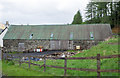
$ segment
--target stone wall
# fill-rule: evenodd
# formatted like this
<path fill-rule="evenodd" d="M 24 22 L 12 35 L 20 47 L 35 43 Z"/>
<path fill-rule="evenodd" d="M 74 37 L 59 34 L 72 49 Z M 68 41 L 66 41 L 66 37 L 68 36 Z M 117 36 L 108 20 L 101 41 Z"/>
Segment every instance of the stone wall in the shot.
<path fill-rule="evenodd" d="M 89 49 L 93 46 L 97 45 L 100 41 L 87 40 L 77 40 L 73 41 L 74 45 L 73 43 L 74 47 L 75 50 L 75 46 L 80 46 L 81 51 L 82 50 L 87 49 Z"/>
<path fill-rule="evenodd" d="M 44 46 L 42 47 L 46 50 L 53 50 L 50 46 L 50 40 L 36 40 L 38 39 L 34 40 L 29 40 L 21 39 L 23 40 L 18 39 L 14 40 L 6 39 L 8 40 L 3 40 L 3 41 L 4 50 L 7 52 L 19 51 L 19 43 L 25 44 L 24 45 L 24 50 L 23 51 L 33 50 L 34 49 L 38 46 Z M 70 41 L 72 40 L 68 41 L 70 40 L 66 41 L 68 43 L 63 42 L 62 44 L 55 43 L 58 45 L 63 46 L 59 48 L 61 49 L 58 50 L 62 50 L 62 49 L 66 50 L 70 49 L 74 49 L 77 47 L 75 46 L 80 46 L 81 50 L 86 49 L 88 49 L 92 46 L 97 45 L 99 41 L 94 41 L 82 40 L 78 40 Z M 65 47 L 66 46 L 68 47 Z"/>
<path fill-rule="evenodd" d="M 24 43 L 24 49 L 25 51 L 28 50 L 34 49 L 38 46 L 43 46 L 44 49 L 48 49 L 49 47 L 49 40 L 26 40 L 22 39 L 22 40 L 17 39 L 15 40 L 3 40 L 3 45 L 5 50 L 8 51 L 18 51 L 19 49 L 19 43 Z"/>

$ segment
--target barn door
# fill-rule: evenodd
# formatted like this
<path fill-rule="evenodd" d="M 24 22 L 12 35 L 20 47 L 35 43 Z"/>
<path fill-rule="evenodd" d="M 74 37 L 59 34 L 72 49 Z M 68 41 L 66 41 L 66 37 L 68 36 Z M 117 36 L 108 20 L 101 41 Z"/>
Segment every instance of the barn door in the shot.
<path fill-rule="evenodd" d="M 61 46 L 61 50 L 68 50 L 69 48 L 69 41 L 64 40 L 60 41 L 61 43 L 60 48 Z"/>
<path fill-rule="evenodd" d="M 53 50 L 55 49 L 55 42 L 54 41 L 50 41 L 50 49 Z"/>
<path fill-rule="evenodd" d="M 63 40 L 59 41 L 50 41 L 50 49 L 53 50 L 68 50 L 69 48 L 69 41 Z"/>
<path fill-rule="evenodd" d="M 18 45 L 18 49 L 19 53 L 20 51 L 24 51 L 25 50 L 24 43 L 19 43 Z"/>
<path fill-rule="evenodd" d="M 50 49 L 53 50 L 60 50 L 60 41 L 50 41 Z"/>

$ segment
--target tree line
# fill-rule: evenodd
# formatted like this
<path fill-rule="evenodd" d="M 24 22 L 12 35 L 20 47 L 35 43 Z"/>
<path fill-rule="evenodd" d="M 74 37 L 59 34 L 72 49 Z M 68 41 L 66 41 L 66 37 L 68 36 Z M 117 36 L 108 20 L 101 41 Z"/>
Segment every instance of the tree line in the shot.
<path fill-rule="evenodd" d="M 108 25 L 108 22 L 111 26 L 112 29 L 115 25 L 116 26 L 120 25 L 120 1 L 118 2 L 89 2 L 89 4 L 87 4 L 86 11 L 85 16 L 86 14 L 86 18 L 85 22 L 82 21 L 82 17 L 80 11 L 77 12 L 77 14 L 75 14 L 72 24 L 84 24 L 82 23 L 87 24 L 93 24 L 100 23 L 104 24 L 107 23 Z"/>

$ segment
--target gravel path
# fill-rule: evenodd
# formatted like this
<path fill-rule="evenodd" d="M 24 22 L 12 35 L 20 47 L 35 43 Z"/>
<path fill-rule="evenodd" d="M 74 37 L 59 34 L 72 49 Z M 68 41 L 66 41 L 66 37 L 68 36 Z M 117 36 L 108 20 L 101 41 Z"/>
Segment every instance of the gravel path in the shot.
<path fill-rule="evenodd" d="M 57 53 L 66 52 L 64 51 L 45 51 L 45 52 L 33 53 L 24 53 L 24 55 L 47 55 Z"/>

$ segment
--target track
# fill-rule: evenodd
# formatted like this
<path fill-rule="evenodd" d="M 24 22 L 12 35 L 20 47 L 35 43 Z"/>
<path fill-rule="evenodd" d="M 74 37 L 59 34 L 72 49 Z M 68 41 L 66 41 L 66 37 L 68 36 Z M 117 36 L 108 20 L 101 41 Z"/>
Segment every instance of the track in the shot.
<path fill-rule="evenodd" d="M 44 51 L 46 52 L 42 52 L 36 53 L 38 52 L 34 53 L 21 53 L 13 54 L 11 55 L 18 56 L 32 56 L 30 55 L 35 56 L 48 55 L 57 53 L 66 52 L 64 51 Z M 5 53 L 4 52 L 4 56 L 5 58 L 6 54 L 9 56 L 9 53 Z"/>
<path fill-rule="evenodd" d="M 36 53 L 38 52 L 34 53 L 22 53 L 25 55 L 48 55 L 56 53 L 66 52 L 64 51 L 44 51 L 46 52 L 42 52 Z"/>

